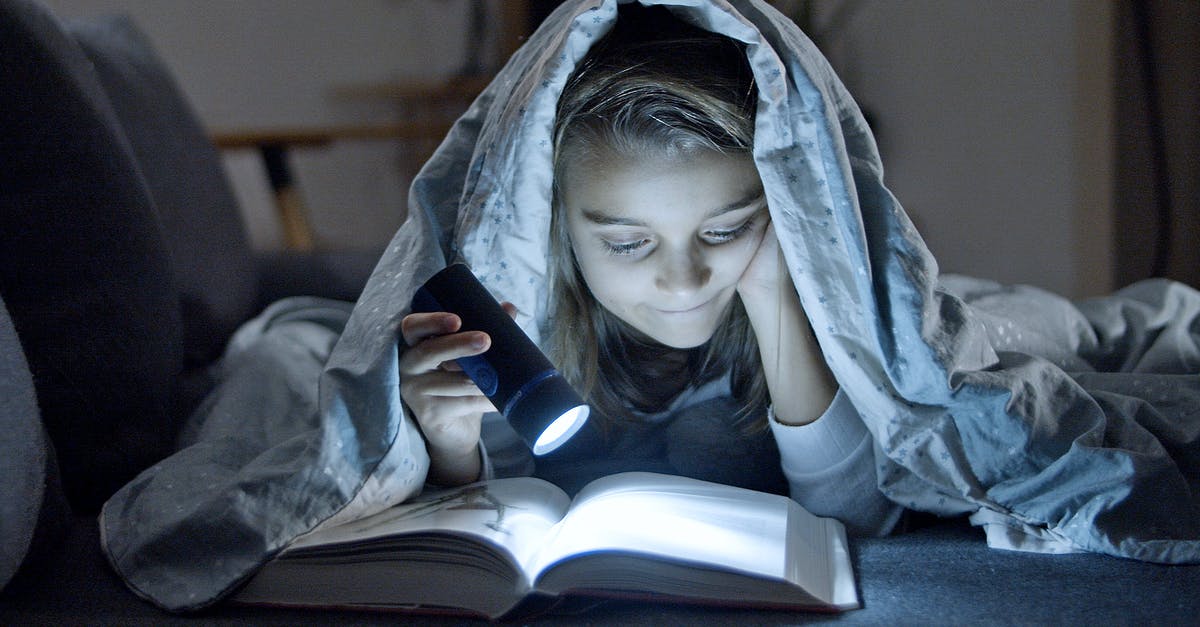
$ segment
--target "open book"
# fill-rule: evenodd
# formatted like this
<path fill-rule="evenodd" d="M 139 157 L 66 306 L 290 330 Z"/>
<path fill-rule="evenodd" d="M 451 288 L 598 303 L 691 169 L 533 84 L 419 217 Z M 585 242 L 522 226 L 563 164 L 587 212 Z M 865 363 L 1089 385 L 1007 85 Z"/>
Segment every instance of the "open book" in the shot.
<path fill-rule="evenodd" d="M 573 501 L 555 485 L 536 478 L 499 479 L 431 493 L 373 516 L 306 534 L 266 565 L 234 596 L 236 601 L 290 606 L 359 607 L 471 613 L 493 618 L 505 617 L 528 600 L 576 596 L 647 598 L 726 605 L 835 611 L 860 607 L 843 526 L 836 520 L 814 516 L 786 497 L 680 477 L 638 472 L 603 477 L 586 486 Z"/>

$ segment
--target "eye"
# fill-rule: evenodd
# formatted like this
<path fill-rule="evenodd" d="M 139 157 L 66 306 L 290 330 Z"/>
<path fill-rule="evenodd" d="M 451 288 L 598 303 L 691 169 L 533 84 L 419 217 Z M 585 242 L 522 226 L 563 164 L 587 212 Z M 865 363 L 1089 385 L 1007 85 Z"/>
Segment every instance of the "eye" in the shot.
<path fill-rule="evenodd" d="M 750 231 L 753 227 L 756 219 L 752 218 L 733 229 L 711 229 L 704 232 L 704 239 L 710 243 L 717 244 L 721 244 L 730 242 L 740 237 Z"/>
<path fill-rule="evenodd" d="M 643 239 L 627 242 L 616 243 L 605 240 L 601 240 L 605 249 L 609 254 L 616 255 L 630 255 L 643 248 L 650 243 L 650 239 Z"/>

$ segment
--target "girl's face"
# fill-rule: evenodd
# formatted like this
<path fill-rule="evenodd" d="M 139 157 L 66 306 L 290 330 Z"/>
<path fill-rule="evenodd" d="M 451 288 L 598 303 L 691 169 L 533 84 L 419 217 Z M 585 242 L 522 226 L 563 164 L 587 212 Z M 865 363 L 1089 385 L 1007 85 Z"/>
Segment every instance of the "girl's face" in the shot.
<path fill-rule="evenodd" d="M 676 348 L 692 348 L 709 341 L 736 293 L 738 282 L 758 248 L 769 219 L 762 185 L 751 157 L 706 151 L 675 160 L 618 158 L 592 159 L 587 166 L 569 166 L 560 184 L 563 209 L 575 256 L 591 294 L 611 313 L 655 341 Z"/>

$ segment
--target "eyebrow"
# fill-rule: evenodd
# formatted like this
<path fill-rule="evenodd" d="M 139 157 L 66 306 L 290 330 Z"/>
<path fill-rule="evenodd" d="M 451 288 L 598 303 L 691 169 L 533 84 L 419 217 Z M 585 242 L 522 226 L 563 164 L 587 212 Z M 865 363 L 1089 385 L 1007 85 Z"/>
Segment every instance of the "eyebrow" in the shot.
<path fill-rule="evenodd" d="M 646 226 L 642 221 L 613 215 L 600 210 L 584 209 L 582 213 L 586 220 L 595 224 L 609 226 Z M 765 200 L 765 193 L 761 190 L 757 190 L 744 197 L 721 207 L 715 209 L 706 215 L 704 219 L 711 219 L 721 215 L 743 209 Z"/>

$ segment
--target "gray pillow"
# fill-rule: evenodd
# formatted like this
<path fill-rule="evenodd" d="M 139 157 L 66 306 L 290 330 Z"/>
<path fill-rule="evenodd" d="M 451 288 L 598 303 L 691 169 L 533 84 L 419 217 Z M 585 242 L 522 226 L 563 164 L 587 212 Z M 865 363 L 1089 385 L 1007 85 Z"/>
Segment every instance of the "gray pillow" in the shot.
<path fill-rule="evenodd" d="M 78 45 L 41 5 L 23 0 L 0 1 L 0 174 L 0 291 L 36 385 L 38 412 L 56 453 L 65 493 L 78 511 L 95 511 L 118 488 L 170 452 L 178 428 L 172 409 L 172 388 L 183 365 L 182 321 L 169 256 L 151 197 L 92 65 Z"/>
<path fill-rule="evenodd" d="M 183 318 L 185 362 L 188 367 L 205 367 L 220 355 L 231 333 L 258 310 L 258 276 L 241 214 L 218 153 L 179 85 L 152 45 L 128 16 L 119 15 L 64 21 L 64 27 L 89 58 L 147 184 L 171 259 Z"/>
<path fill-rule="evenodd" d="M 53 480 L 53 456 L 41 424 L 32 378 L 19 341 L 5 307 L 0 300 L 0 487 L 0 559 L 0 589 L 4 588 L 23 562 L 30 548 L 46 496 L 48 482 Z"/>

